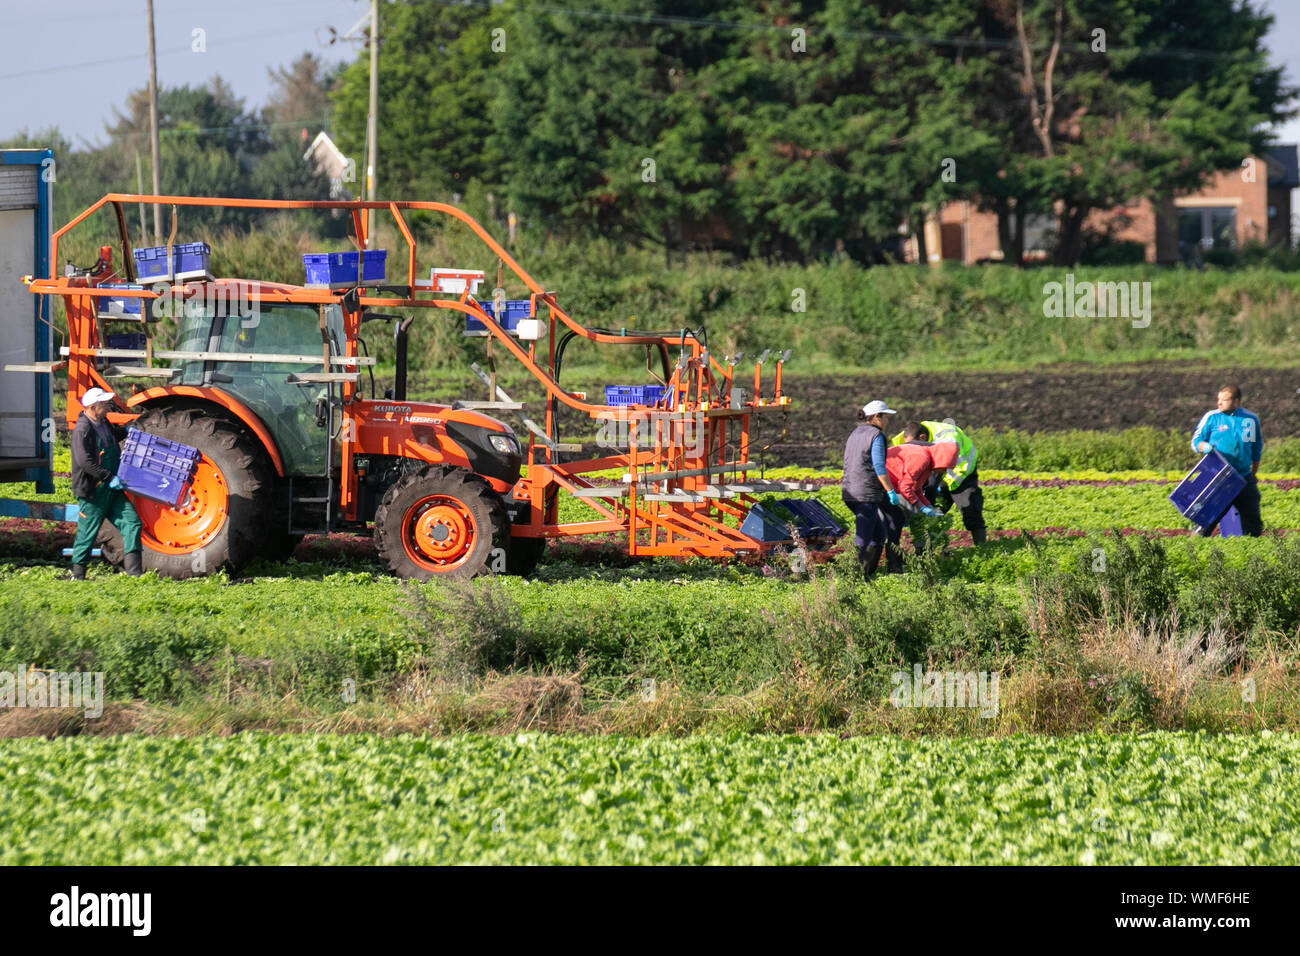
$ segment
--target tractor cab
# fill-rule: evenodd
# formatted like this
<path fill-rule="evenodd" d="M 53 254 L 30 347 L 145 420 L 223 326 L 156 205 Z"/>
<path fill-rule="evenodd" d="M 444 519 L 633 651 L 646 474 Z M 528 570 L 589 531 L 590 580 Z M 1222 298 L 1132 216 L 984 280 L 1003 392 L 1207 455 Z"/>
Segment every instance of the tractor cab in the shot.
<path fill-rule="evenodd" d="M 321 414 L 328 406 L 330 385 L 317 379 L 326 371 L 324 350 L 330 357 L 344 355 L 345 336 L 342 309 L 338 304 L 315 305 L 252 302 L 239 291 L 251 284 L 236 280 L 222 280 L 202 285 L 197 293 L 177 305 L 176 351 L 226 353 L 232 358 L 203 361 L 177 360 L 170 384 L 214 389 L 230 395 L 249 408 L 266 427 L 278 449 L 286 475 L 298 478 L 327 476 L 329 436 L 327 415 Z M 250 355 L 265 357 L 258 361 L 240 360 Z"/>
<path fill-rule="evenodd" d="M 372 373 L 330 371 L 336 362 L 369 348 L 359 334 L 349 339 L 343 304 L 264 301 L 265 294 L 294 295 L 307 290 L 292 286 L 224 278 L 197 285 L 172 308 L 177 320 L 176 351 L 193 354 L 205 353 L 203 360 L 178 359 L 169 385 L 196 388 L 220 394 L 246 408 L 265 429 L 279 457 L 271 538 L 281 543 L 267 552 L 291 550 L 305 533 L 363 529 L 377 517 L 387 491 L 405 475 L 432 463 L 462 469 L 481 477 L 496 495 L 507 498 L 521 475 L 522 449 L 510 425 L 478 412 L 405 399 L 405 336 L 398 336 L 397 385 L 382 398 L 377 397 Z"/>

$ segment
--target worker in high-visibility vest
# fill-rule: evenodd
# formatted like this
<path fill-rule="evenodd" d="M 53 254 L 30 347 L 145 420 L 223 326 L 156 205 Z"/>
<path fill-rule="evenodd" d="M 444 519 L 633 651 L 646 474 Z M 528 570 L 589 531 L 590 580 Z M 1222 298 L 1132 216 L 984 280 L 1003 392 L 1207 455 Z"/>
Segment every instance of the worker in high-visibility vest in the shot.
<path fill-rule="evenodd" d="M 908 421 L 903 431 L 892 438 L 891 445 L 900 445 L 909 441 L 956 442 L 958 449 L 958 460 L 939 477 L 932 478 L 931 495 L 935 504 L 945 511 L 955 505 L 959 509 L 964 527 L 971 533 L 973 543 L 978 545 L 986 541 L 987 531 L 983 515 L 983 495 L 978 483 L 977 464 L 977 452 L 971 439 L 950 419 L 942 421 Z"/>

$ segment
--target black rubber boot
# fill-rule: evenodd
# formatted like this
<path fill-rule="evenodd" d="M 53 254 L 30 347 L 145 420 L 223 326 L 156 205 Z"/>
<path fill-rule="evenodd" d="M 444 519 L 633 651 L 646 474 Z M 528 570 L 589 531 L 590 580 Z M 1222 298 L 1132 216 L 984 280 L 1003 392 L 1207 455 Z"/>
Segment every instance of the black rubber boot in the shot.
<path fill-rule="evenodd" d="M 142 576 L 142 551 L 129 552 L 124 555 L 123 568 L 126 575 L 131 576 Z"/>
<path fill-rule="evenodd" d="M 882 549 L 880 546 L 870 546 L 864 549 L 861 561 L 863 572 L 864 580 L 870 581 L 878 565 Z"/>
<path fill-rule="evenodd" d="M 892 544 L 886 546 L 885 553 L 887 569 L 887 573 L 892 574 L 899 574 L 905 572 L 905 568 L 903 556 L 900 548 Z"/>
<path fill-rule="evenodd" d="M 979 545 L 985 543 L 987 539 L 987 534 L 986 527 L 981 527 L 971 530 L 972 542 L 975 545 Z"/>
<path fill-rule="evenodd" d="M 73 564 L 71 567 L 71 578 L 74 580 L 85 580 L 86 572 L 86 566 L 83 564 Z"/>

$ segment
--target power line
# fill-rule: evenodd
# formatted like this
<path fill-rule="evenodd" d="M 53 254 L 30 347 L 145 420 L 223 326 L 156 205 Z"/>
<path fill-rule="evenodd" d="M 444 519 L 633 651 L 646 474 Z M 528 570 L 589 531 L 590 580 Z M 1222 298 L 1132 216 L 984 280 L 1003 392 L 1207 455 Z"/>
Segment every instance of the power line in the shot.
<path fill-rule="evenodd" d="M 77 70 L 94 67 L 147 59 L 147 51 L 136 54 L 130 54 L 98 60 L 22 71 L 8 74 L 0 74 L 0 80 L 25 78 L 33 76 Z M 269 32 L 289 28 L 285 27 L 267 27 L 258 32 L 234 37 L 217 37 L 216 42 L 228 44 L 267 38 Z M 186 45 L 159 51 L 159 55 L 169 55 L 192 52 L 192 45 Z M 292 25 L 300 25 L 299 21 Z"/>
<path fill-rule="evenodd" d="M 173 127 L 160 130 L 160 135 L 203 135 L 234 131 L 269 130 L 297 127 L 317 122 L 317 118 L 307 118 L 299 121 L 288 121 L 266 124 L 239 124 L 205 128 L 195 128 Z M 318 120 L 323 127 L 328 124 L 328 117 L 323 117 Z"/>

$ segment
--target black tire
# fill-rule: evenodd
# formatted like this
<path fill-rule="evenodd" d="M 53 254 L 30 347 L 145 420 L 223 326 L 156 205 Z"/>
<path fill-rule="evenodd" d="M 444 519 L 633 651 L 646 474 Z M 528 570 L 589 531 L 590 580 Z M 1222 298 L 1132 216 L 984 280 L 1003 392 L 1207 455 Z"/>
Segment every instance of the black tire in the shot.
<path fill-rule="evenodd" d="M 427 581 L 434 578 L 464 580 L 501 568 L 501 554 L 508 560 L 510 541 L 508 517 L 502 500 L 481 477 L 461 469 L 438 466 L 429 466 L 403 476 L 387 490 L 376 512 L 374 523 L 374 539 L 378 552 L 391 571 L 400 577 Z M 434 507 L 449 516 L 447 521 L 429 519 L 446 537 L 448 551 L 444 557 L 428 554 L 416 540 L 418 522 Z"/>
<path fill-rule="evenodd" d="M 225 517 L 217 531 L 203 544 L 182 553 L 163 552 L 150 546 L 148 526 L 144 531 L 143 568 L 175 579 L 203 576 L 222 568 L 236 574 L 264 548 L 270 514 L 270 491 L 273 486 L 273 472 L 260 445 L 244 428 L 222 418 L 205 415 L 201 410 L 192 409 L 151 409 L 144 412 L 133 426 L 155 435 L 197 447 L 219 471 L 226 487 Z M 120 568 L 124 560 L 120 533 L 109 521 L 103 522 L 96 540 L 106 560 Z M 137 510 L 151 506 L 137 498 Z"/>

